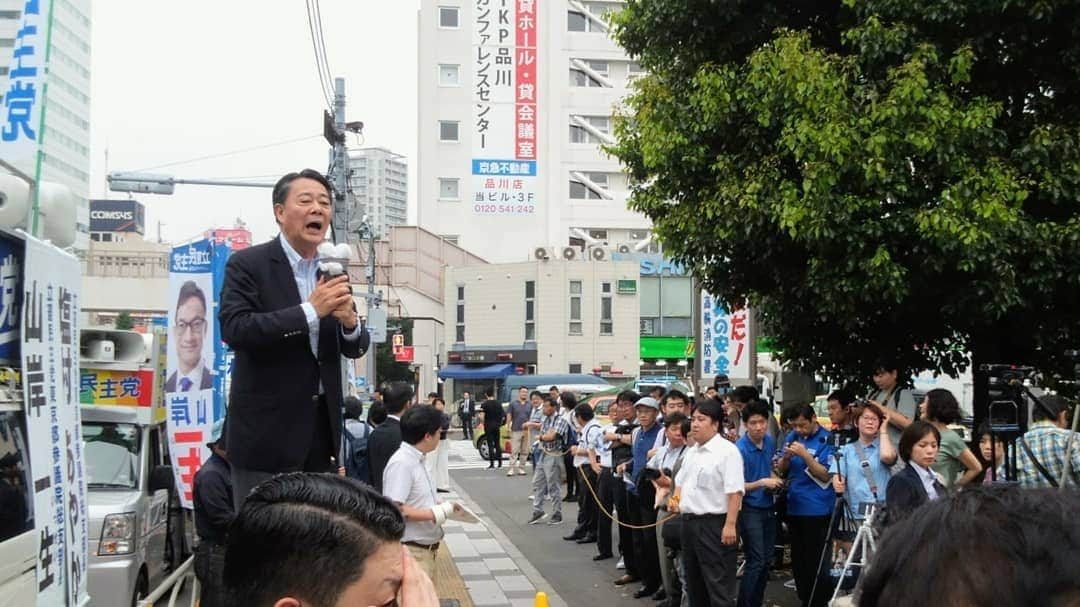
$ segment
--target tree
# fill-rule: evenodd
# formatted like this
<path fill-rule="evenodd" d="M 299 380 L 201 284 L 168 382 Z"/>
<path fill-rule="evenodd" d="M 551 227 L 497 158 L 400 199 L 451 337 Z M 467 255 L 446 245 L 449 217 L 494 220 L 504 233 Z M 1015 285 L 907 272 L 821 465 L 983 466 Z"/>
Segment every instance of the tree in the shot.
<path fill-rule="evenodd" d="M 378 381 L 376 385 L 381 386 L 387 383 L 400 381 L 414 384 L 414 374 L 408 363 L 396 362 L 394 355 L 391 342 L 387 340 L 387 343 L 377 344 L 376 359 Z M 407 343 L 412 343 L 413 320 L 409 319 L 401 319 L 398 321 L 400 330 L 404 336 Z"/>
<path fill-rule="evenodd" d="M 121 311 L 117 316 L 114 324 L 117 330 L 128 330 L 132 329 L 134 325 L 134 321 L 129 311 Z"/>
<path fill-rule="evenodd" d="M 784 2 L 763 0 L 629 0 L 625 10 L 613 16 L 615 37 L 646 70 L 616 118 L 617 143 L 608 150 L 624 162 L 634 182 L 629 205 L 651 218 L 668 255 L 684 263 L 707 289 L 730 304 L 748 301 L 787 358 L 836 378 L 865 378 L 874 358 L 893 355 L 908 369 L 956 372 L 971 351 L 978 362 L 1026 362 L 1055 372 L 1072 368 L 1060 353 L 1077 345 L 1080 328 L 1080 2 L 1021 0 L 864 0 Z"/>

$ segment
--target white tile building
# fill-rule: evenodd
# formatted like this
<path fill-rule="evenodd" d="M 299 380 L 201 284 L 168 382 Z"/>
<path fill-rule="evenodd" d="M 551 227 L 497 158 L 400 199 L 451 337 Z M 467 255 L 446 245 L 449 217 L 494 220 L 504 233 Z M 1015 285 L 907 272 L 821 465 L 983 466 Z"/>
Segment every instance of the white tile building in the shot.
<path fill-rule="evenodd" d="M 374 226 L 379 236 L 389 236 L 391 226 L 405 225 L 407 221 L 408 167 L 405 157 L 384 148 L 374 147 L 349 150 L 349 183 L 356 201 L 357 220 L 366 214 Z"/>
<path fill-rule="evenodd" d="M 530 260 L 536 245 L 631 244 L 648 237 L 649 220 L 626 209 L 627 180 L 617 160 L 604 154 L 599 146 L 611 140 L 613 107 L 627 92 L 627 84 L 641 71 L 609 37 L 601 15 L 622 6 L 618 1 L 534 0 L 492 0 L 481 5 L 474 0 L 422 0 L 419 18 L 419 61 L 418 224 L 493 262 Z"/>

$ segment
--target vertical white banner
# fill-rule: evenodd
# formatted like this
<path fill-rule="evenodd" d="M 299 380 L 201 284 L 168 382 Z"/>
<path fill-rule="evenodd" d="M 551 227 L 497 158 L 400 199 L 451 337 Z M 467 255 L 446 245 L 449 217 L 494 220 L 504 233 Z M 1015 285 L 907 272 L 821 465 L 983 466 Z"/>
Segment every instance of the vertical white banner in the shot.
<path fill-rule="evenodd" d="M 44 103 L 44 93 L 46 78 L 46 59 L 49 21 L 52 0 L 28 0 L 22 4 L 9 63 L 3 64 L 9 66 L 7 89 L 0 92 L 4 100 L 0 122 L 0 157 L 31 176 L 35 174 L 37 153 L 41 139 L 41 120 Z"/>
<path fill-rule="evenodd" d="M 721 374 L 726 375 L 731 379 L 750 379 L 752 350 L 750 346 L 749 315 L 747 307 L 742 307 L 729 311 L 721 300 L 702 290 L 701 297 L 701 343 L 698 350 L 702 360 L 702 379 L 711 378 Z"/>
<path fill-rule="evenodd" d="M 78 333 L 80 266 L 75 257 L 27 236 L 23 282 L 23 302 L 21 351 L 34 499 L 35 530 L 38 536 L 37 581 L 39 606 L 78 605 L 86 598 L 86 565 L 88 542 L 86 495 L 79 404 Z"/>

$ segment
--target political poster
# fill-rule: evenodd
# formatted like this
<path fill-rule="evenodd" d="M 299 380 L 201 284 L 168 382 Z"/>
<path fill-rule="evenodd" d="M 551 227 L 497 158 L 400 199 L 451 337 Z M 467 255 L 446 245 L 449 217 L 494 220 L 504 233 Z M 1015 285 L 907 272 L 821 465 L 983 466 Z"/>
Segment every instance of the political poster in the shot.
<path fill-rule="evenodd" d="M 36 574 L 39 606 L 78 605 L 87 599 L 86 582 L 88 538 L 85 471 L 83 461 L 79 396 L 79 296 L 81 280 L 80 264 L 76 258 L 48 244 L 26 236 L 25 241 L 21 310 L 18 317 L 21 322 L 21 352 L 35 527 L 38 545 Z"/>
<path fill-rule="evenodd" d="M 0 90 L 4 100 L 2 117 L 0 121 L 0 157 L 28 175 L 36 176 L 38 172 L 38 154 L 41 144 L 47 67 L 49 31 L 52 0 L 27 0 L 21 4 L 10 55 L 0 65 L 9 65 L 7 90 Z"/>
<path fill-rule="evenodd" d="M 701 345 L 698 349 L 702 360 L 702 379 L 709 379 L 721 374 L 726 375 L 731 379 L 750 379 L 752 351 L 750 341 L 749 310 L 745 307 L 729 310 L 721 300 L 702 290 L 700 314 Z"/>
<path fill-rule="evenodd" d="M 170 258 L 168 341 L 164 390 L 169 444 L 178 493 L 183 507 L 192 508 L 192 487 L 194 476 L 211 452 L 206 447 L 214 422 L 224 416 L 223 395 L 225 358 L 217 322 L 217 295 L 220 291 L 220 279 L 214 276 L 223 272 L 223 258 L 229 255 L 229 247 L 225 244 L 216 244 L 207 239 L 174 248 Z"/>
<path fill-rule="evenodd" d="M 540 0 L 473 0 L 472 98 L 474 107 L 472 133 L 473 151 L 472 168 L 473 182 L 471 203 L 474 214 L 492 216 L 532 216 L 538 212 L 537 188 L 538 129 L 538 50 L 537 20 Z"/>

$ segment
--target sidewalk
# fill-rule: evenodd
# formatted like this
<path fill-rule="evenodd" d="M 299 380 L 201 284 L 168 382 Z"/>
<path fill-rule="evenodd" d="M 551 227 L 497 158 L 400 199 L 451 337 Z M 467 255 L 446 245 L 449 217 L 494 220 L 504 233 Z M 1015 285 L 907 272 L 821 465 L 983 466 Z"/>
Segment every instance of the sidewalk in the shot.
<path fill-rule="evenodd" d="M 462 601 L 462 605 L 474 605 L 478 607 L 533 607 L 536 592 L 543 591 L 547 593 L 551 607 L 564 607 L 568 604 L 559 597 L 551 586 L 492 522 L 469 496 L 463 492 L 460 486 L 452 479 L 452 493 L 440 495 L 444 500 L 459 501 L 467 506 L 481 518 L 484 524 L 467 524 L 449 520 L 444 527 L 446 533 L 443 540 L 472 602 Z M 440 598 L 458 598 L 458 596 L 444 594 L 440 585 Z"/>

